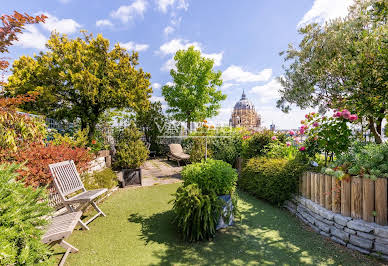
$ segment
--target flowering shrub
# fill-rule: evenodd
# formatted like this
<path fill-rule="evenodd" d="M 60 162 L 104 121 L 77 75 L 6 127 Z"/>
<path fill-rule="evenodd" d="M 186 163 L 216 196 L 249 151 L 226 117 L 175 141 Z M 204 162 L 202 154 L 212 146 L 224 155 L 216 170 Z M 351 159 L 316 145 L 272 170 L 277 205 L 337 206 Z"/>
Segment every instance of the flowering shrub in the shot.
<path fill-rule="evenodd" d="M 265 155 L 267 148 L 268 144 L 277 142 L 278 141 L 285 143 L 286 141 L 286 135 L 284 134 L 280 134 L 272 132 L 274 131 L 265 130 L 265 131 L 253 133 L 252 135 L 248 135 L 244 137 L 242 152 L 242 156 L 246 159 L 253 158 L 253 157 Z"/>
<path fill-rule="evenodd" d="M 311 157 L 314 157 L 316 153 L 323 151 L 333 159 L 334 154 L 339 154 L 344 151 L 350 146 L 352 139 L 352 132 L 348 125 L 350 123 L 357 121 L 358 119 L 357 115 L 350 113 L 347 109 L 340 111 L 335 111 L 332 117 L 321 116 L 315 112 L 310 113 L 305 116 L 306 119 L 301 121 L 302 125 L 298 134 L 307 136 L 304 146 L 300 147 L 300 151 L 304 152 Z"/>

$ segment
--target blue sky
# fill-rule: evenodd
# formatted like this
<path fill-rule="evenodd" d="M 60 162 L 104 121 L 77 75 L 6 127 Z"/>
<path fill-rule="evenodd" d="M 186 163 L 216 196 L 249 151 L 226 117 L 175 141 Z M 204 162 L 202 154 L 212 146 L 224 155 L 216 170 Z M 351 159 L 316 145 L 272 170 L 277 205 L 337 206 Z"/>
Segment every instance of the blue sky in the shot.
<path fill-rule="evenodd" d="M 278 55 L 290 43 L 297 43 L 300 38 L 297 33 L 297 29 L 300 25 L 314 21 L 323 22 L 336 17 L 346 15 L 348 7 L 352 0 L 300 0 L 296 1 L 282 0 L 246 0 L 242 1 L 210 0 L 114 0 L 110 1 L 96 0 L 83 1 L 79 0 L 12 0 L 3 0 L 0 13 L 8 14 L 14 11 L 36 14 L 44 13 L 49 17 L 44 25 L 28 26 L 18 42 L 10 50 L 9 57 L 13 60 L 22 55 L 31 55 L 45 49 L 44 45 L 52 30 L 75 37 L 80 35 L 79 30 L 84 29 L 94 34 L 101 33 L 110 40 L 112 45 L 118 42 L 125 48 L 139 51 L 140 65 L 145 71 L 151 73 L 154 92 L 151 100 L 160 100 L 165 104 L 161 95 L 161 86 L 171 81 L 169 70 L 173 65 L 172 57 L 177 50 L 193 45 L 206 56 L 215 59 L 216 69 L 222 71 L 224 83 L 221 89 L 227 96 L 217 117 L 210 119 L 213 123 L 227 123 L 234 105 L 241 95 L 243 88 L 261 116 L 264 126 L 268 127 L 272 120 L 279 129 L 296 128 L 307 111 L 296 108 L 288 115 L 282 113 L 276 106 L 276 100 L 279 96 L 277 91 L 281 85 L 274 79 L 282 74 L 282 58 Z"/>

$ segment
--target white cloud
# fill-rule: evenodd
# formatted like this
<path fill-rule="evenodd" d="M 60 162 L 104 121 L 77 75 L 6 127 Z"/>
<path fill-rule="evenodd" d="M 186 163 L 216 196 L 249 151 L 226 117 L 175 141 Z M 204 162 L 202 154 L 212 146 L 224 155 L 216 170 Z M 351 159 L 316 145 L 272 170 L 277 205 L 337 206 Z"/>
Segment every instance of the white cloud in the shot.
<path fill-rule="evenodd" d="M 174 84 L 173 82 L 168 82 L 164 85 L 171 86 L 175 85 Z"/>
<path fill-rule="evenodd" d="M 167 36 L 175 31 L 175 30 L 172 26 L 168 26 L 164 28 L 164 35 Z"/>
<path fill-rule="evenodd" d="M 348 13 L 348 8 L 353 2 L 353 0 L 315 0 L 312 7 L 303 17 L 299 22 L 297 26 L 298 27 L 314 22 L 322 23 L 338 17 L 345 17 Z"/>
<path fill-rule="evenodd" d="M 219 66 L 222 64 L 223 52 L 217 53 L 213 53 L 209 54 L 202 52 L 202 48 L 202 44 L 198 42 L 191 42 L 187 40 L 179 39 L 174 39 L 164 44 L 163 44 L 157 52 L 158 54 L 165 55 L 175 55 L 175 53 L 179 50 L 183 50 L 187 49 L 192 46 L 194 46 L 197 50 L 201 51 L 203 56 L 214 60 L 214 64 L 215 66 Z M 171 58 L 162 66 L 161 70 L 166 71 L 168 71 L 175 68 L 175 62 L 173 58 Z"/>
<path fill-rule="evenodd" d="M 36 26 L 37 25 L 25 25 L 25 30 L 22 34 L 18 34 L 18 40 L 15 44 L 15 45 L 20 46 L 24 48 L 33 48 L 41 50 L 45 50 L 45 45 L 48 39 L 48 38 L 41 33 Z"/>
<path fill-rule="evenodd" d="M 225 83 L 222 85 L 222 89 L 225 90 L 229 88 L 234 86 L 238 86 L 240 84 L 232 83 Z"/>
<path fill-rule="evenodd" d="M 103 20 L 97 20 L 96 22 L 96 26 L 99 27 L 109 27 L 113 26 L 113 24 L 110 20 L 106 19 L 101 19 Z"/>
<path fill-rule="evenodd" d="M 138 16 L 142 17 L 147 7 L 147 2 L 144 0 L 135 0 L 135 1 L 131 3 L 133 4 L 120 6 L 117 10 L 111 12 L 111 17 L 121 20 L 121 22 L 126 23 L 131 20 Z"/>
<path fill-rule="evenodd" d="M 151 87 L 154 89 L 158 89 L 161 88 L 161 84 L 159 83 L 152 83 Z"/>
<path fill-rule="evenodd" d="M 40 25 L 45 29 L 51 32 L 55 30 L 59 33 L 64 34 L 70 34 L 75 32 L 82 26 L 75 21 L 76 20 L 70 19 L 59 19 L 56 17 L 48 13 L 43 13 L 48 17 L 45 22 Z"/>
<path fill-rule="evenodd" d="M 196 49 L 201 50 L 201 46 L 200 43 L 196 42 L 190 42 L 186 40 L 178 39 L 175 39 L 163 44 L 160 48 L 158 52 L 159 53 L 163 55 L 174 55 L 178 50 L 182 50 L 187 49 L 191 46 L 194 46 Z"/>
<path fill-rule="evenodd" d="M 260 103 L 265 104 L 270 103 L 272 100 L 280 98 L 279 90 L 283 87 L 277 79 L 272 79 L 272 80 L 265 84 L 261 86 L 256 86 L 251 89 L 250 92 L 258 95 L 259 97 Z"/>
<path fill-rule="evenodd" d="M 164 13 L 166 13 L 170 7 L 173 8 L 178 9 L 182 9 L 187 10 L 189 5 L 188 2 L 188 0 L 156 0 L 157 5 L 159 10 L 163 12 Z"/>
<path fill-rule="evenodd" d="M 121 47 L 127 49 L 128 51 L 133 50 L 137 51 L 138 52 L 147 50 L 149 47 L 149 45 L 147 44 L 137 44 L 131 41 L 130 42 L 124 43 L 119 43 Z"/>
<path fill-rule="evenodd" d="M 265 81 L 269 80 L 272 74 L 272 69 L 265 69 L 260 72 L 256 74 L 251 72 L 245 71 L 239 66 L 231 65 L 223 72 L 222 77 L 224 81 L 248 82 L 252 82 Z"/>
<path fill-rule="evenodd" d="M 158 101 L 162 103 L 163 104 L 161 105 L 166 104 L 166 102 L 164 98 L 165 97 L 156 96 L 152 96 L 150 99 L 151 102 L 158 102 Z"/>

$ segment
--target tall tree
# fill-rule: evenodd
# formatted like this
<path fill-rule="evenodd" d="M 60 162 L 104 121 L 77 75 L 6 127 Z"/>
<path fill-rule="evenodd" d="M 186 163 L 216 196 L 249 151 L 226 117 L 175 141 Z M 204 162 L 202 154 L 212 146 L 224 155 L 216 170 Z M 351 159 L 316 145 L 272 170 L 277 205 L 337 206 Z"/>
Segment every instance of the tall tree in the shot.
<path fill-rule="evenodd" d="M 169 106 L 167 112 L 172 114 L 173 118 L 179 121 L 186 121 L 188 131 L 190 127 L 191 122 L 197 122 L 210 117 L 217 115 L 220 107 L 220 101 L 226 99 L 226 95 L 216 88 L 222 85 L 221 72 L 213 70 L 214 62 L 213 60 L 201 56 L 201 53 L 192 46 L 185 50 L 179 50 L 174 57 L 176 68 L 171 70 L 170 73 L 174 81 L 173 85 L 165 85 L 162 89 L 162 93 Z"/>
<path fill-rule="evenodd" d="M 160 148 L 159 141 L 158 137 L 160 137 L 165 133 L 166 129 L 166 124 L 168 120 L 166 116 L 163 113 L 162 106 L 160 102 L 151 103 L 149 110 L 143 110 L 136 114 L 136 125 L 139 129 L 143 131 L 146 140 L 150 145 L 150 151 L 155 151 L 158 153 L 160 152 Z"/>
<path fill-rule="evenodd" d="M 293 103 L 303 108 L 319 106 L 322 111 L 331 108 L 348 108 L 368 122 L 368 126 L 377 143 L 382 143 L 382 123 L 388 112 L 388 71 L 387 67 L 388 59 L 388 41 L 387 11 L 388 2 L 381 0 L 357 0 L 351 8 L 348 16 L 344 19 L 333 20 L 322 26 L 318 24 L 309 24 L 298 31 L 304 36 L 297 49 L 291 44 L 285 54 L 285 61 L 290 62 L 285 68 L 285 75 L 279 79 L 284 88 L 280 90 L 282 96 L 277 105 L 287 112 L 290 108 L 289 103 Z"/>
<path fill-rule="evenodd" d="M 58 119 L 66 119 L 70 121 L 80 121 L 82 129 L 89 128 L 89 138 L 93 137 L 98 122 L 102 114 L 110 108 L 127 108 L 134 111 L 138 111 L 149 106 L 149 98 L 152 91 L 150 84 L 150 74 L 137 67 L 139 63 L 137 51 L 130 53 L 117 44 L 111 50 L 109 41 L 100 34 L 95 37 L 83 31 L 84 38 L 69 39 L 66 35 L 52 34 L 47 44 L 48 51 L 32 57 L 24 56 L 14 62 L 12 69 L 13 74 L 9 79 L 9 83 L 6 88 L 10 95 L 17 95 L 33 91 L 40 92 L 36 100 L 22 106 L 25 110 L 34 111 Z"/>
<path fill-rule="evenodd" d="M 21 14 L 15 11 L 12 15 L 0 15 L 0 21 L 2 22 L 2 26 L 0 28 L 0 52 L 2 55 L 9 52 L 8 48 L 16 41 L 18 40 L 18 34 L 21 34 L 23 29 L 26 24 L 34 24 L 44 22 L 47 17 L 44 15 L 36 16 L 34 17 L 27 14 Z M 2 76 L 0 79 L 0 86 L 2 86 L 6 83 L 3 81 L 4 77 L 4 71 L 8 68 L 9 64 L 8 59 L 2 56 L 0 58 L 0 72 Z"/>

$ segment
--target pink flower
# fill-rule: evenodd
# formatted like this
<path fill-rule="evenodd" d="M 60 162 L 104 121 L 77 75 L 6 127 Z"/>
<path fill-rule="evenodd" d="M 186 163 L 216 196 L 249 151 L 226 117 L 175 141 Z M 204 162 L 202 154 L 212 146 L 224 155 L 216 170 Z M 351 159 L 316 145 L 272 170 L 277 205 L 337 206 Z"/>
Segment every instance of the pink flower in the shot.
<path fill-rule="evenodd" d="M 301 120 L 301 124 L 305 124 L 305 120 Z"/>
<path fill-rule="evenodd" d="M 290 136 L 294 136 L 295 134 L 296 133 L 292 130 L 290 131 L 289 132 Z"/>
<path fill-rule="evenodd" d="M 349 119 L 351 114 L 347 109 L 346 109 L 342 111 L 341 116 L 345 119 Z"/>
<path fill-rule="evenodd" d="M 271 140 L 272 139 L 273 140 L 277 140 L 277 137 L 276 136 L 272 136 Z"/>
<path fill-rule="evenodd" d="M 290 142 L 286 142 L 286 146 L 288 147 L 292 144 Z"/>
<path fill-rule="evenodd" d="M 315 115 L 315 112 L 311 112 L 311 115 Z"/>
<path fill-rule="evenodd" d="M 303 128 L 301 128 L 299 133 L 302 135 L 306 132 L 305 131 Z"/>
<path fill-rule="evenodd" d="M 306 119 L 309 118 L 309 114 L 306 114 L 305 117 Z"/>
<path fill-rule="evenodd" d="M 358 120 L 358 118 L 357 114 L 354 114 L 350 115 L 349 119 L 350 121 L 354 121 Z"/>
<path fill-rule="evenodd" d="M 303 146 L 298 149 L 301 151 L 305 151 L 307 149 Z"/>
<path fill-rule="evenodd" d="M 319 123 L 318 122 L 314 122 L 313 125 L 314 127 L 318 127 L 319 125 Z"/>
<path fill-rule="evenodd" d="M 341 112 L 337 111 L 333 116 L 334 117 L 341 117 Z"/>

